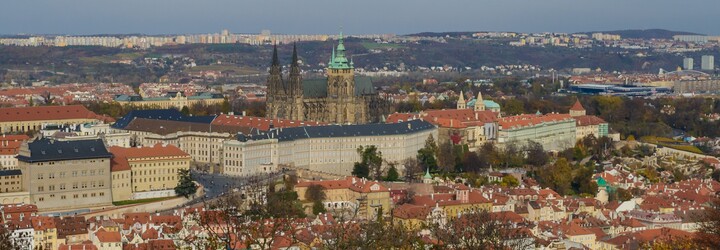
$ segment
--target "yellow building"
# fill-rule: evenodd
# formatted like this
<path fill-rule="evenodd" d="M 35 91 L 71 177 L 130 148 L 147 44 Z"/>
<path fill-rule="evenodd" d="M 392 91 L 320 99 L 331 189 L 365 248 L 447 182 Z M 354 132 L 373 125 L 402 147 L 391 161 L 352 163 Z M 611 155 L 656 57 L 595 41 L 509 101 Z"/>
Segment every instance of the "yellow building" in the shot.
<path fill-rule="evenodd" d="M 211 105 L 222 104 L 225 100 L 222 94 L 216 93 L 204 92 L 191 96 L 184 96 L 181 91 L 174 93 L 169 93 L 165 96 L 161 97 L 146 98 L 139 96 L 118 95 L 115 99 L 116 102 L 124 106 L 137 107 L 149 107 L 161 109 L 191 107 L 197 105 Z"/>
<path fill-rule="evenodd" d="M 491 211 L 492 207 L 492 202 L 483 196 L 479 191 L 475 190 L 471 191 L 467 186 L 460 184 L 453 188 L 453 191 L 448 193 L 433 193 L 429 195 L 417 195 L 413 197 L 412 204 L 430 207 L 437 206 L 443 210 L 447 218 L 455 218 L 464 213 L 480 210 Z"/>
<path fill-rule="evenodd" d="M 69 106 L 50 106 L 30 107 L 8 108 L 0 108 L 0 133 L 16 132 L 23 133 L 30 131 L 39 131 L 43 124 L 72 124 L 93 123 L 114 121 L 112 118 L 98 115 L 81 105 L 71 105 Z"/>
<path fill-rule="evenodd" d="M 22 183 L 30 194 L 30 201 L 42 211 L 52 211 L 97 208 L 111 205 L 111 185 L 110 164 L 111 156 L 101 139 L 64 141 L 42 138 L 22 145 L 18 157 L 19 167 L 23 175 Z"/>
<path fill-rule="evenodd" d="M 359 217 L 368 219 L 377 217 L 378 212 L 382 210 L 383 215 L 388 215 L 390 210 L 390 196 L 389 189 L 380 183 L 375 181 L 370 181 L 363 178 L 351 177 L 347 177 L 346 179 L 340 180 L 314 181 L 301 182 L 296 185 L 295 189 L 301 202 L 308 202 L 305 198 L 305 194 L 308 188 L 312 185 L 319 185 L 323 187 L 326 198 L 323 202 L 328 211 L 333 212 L 358 211 Z"/>
<path fill-rule="evenodd" d="M 191 156 L 177 147 L 172 145 L 157 144 L 151 147 L 124 148 L 120 147 L 110 147 L 110 151 L 114 156 L 112 161 L 113 181 L 113 195 L 114 201 L 125 200 L 175 196 L 174 188 L 177 187 L 179 170 L 189 170 L 191 160 Z"/>
<path fill-rule="evenodd" d="M 58 242 L 57 229 L 55 223 L 55 218 L 47 216 L 37 216 L 31 218 L 34 231 L 34 245 L 43 249 L 58 249 L 61 242 Z"/>
<path fill-rule="evenodd" d="M 0 170 L 0 193 L 10 193 L 23 191 L 22 180 L 22 171 L 15 169 L 13 170 Z"/>

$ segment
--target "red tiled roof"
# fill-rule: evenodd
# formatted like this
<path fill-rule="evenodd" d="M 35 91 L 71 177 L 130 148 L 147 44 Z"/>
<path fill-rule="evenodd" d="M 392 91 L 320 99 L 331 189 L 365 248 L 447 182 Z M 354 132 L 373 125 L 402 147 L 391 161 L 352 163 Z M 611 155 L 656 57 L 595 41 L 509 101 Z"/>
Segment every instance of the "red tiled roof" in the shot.
<path fill-rule="evenodd" d="M 397 207 L 393 210 L 393 216 L 397 218 L 406 219 L 417 219 L 422 220 L 426 219 L 429 214 L 432 210 L 433 207 L 427 206 L 408 204 L 404 204 Z"/>
<path fill-rule="evenodd" d="M 580 104 L 579 100 L 576 100 L 576 101 L 572 107 L 571 106 L 570 110 L 575 111 L 583 111 L 585 110 L 581 103 Z"/>
<path fill-rule="evenodd" d="M 117 231 L 106 231 L 102 229 L 99 229 L 95 234 L 95 235 L 98 239 L 99 242 L 108 243 L 122 242 L 121 241 L 121 234 Z"/>
<path fill-rule="evenodd" d="M 543 115 L 527 114 L 512 116 L 508 117 L 500 118 L 498 122 L 499 126 L 503 129 L 508 129 L 535 126 L 540 124 L 553 122 L 564 121 L 571 119 L 571 116 L 568 114 L 547 114 Z"/>
<path fill-rule="evenodd" d="M 173 145 L 157 144 L 151 147 L 142 147 L 138 148 L 134 147 L 128 148 L 114 146 L 107 149 L 114 155 L 111 161 L 111 171 L 113 172 L 117 171 L 130 170 L 128 159 L 152 157 L 171 157 L 175 156 L 180 157 L 190 157 L 190 155 Z"/>
<path fill-rule="evenodd" d="M 363 193 L 376 192 L 389 192 L 388 188 L 378 182 L 359 178 L 355 177 L 346 177 L 346 179 L 342 180 L 309 181 L 301 182 L 296 185 L 298 187 L 308 187 L 313 184 L 322 186 L 326 189 L 350 189 L 354 191 Z M 377 190 L 372 190 L 372 187 L 377 185 Z"/>
<path fill-rule="evenodd" d="M 96 250 L 98 249 L 94 244 L 90 243 L 81 243 L 83 244 L 79 244 L 71 245 L 61 244 L 58 249 L 59 250 Z"/>
<path fill-rule="evenodd" d="M 9 108 L 0 108 L 0 122 L 27 121 L 54 120 L 81 119 L 94 119 L 106 121 L 112 120 L 112 118 L 100 116 L 89 110 L 85 107 L 81 105 L 70 105 L 68 106 L 45 106 L 31 107 Z"/>
<path fill-rule="evenodd" d="M 584 126 L 597 125 L 605 123 L 608 123 L 599 117 L 591 115 L 585 115 L 583 116 L 579 116 L 573 117 L 576 121 L 576 126 Z"/>

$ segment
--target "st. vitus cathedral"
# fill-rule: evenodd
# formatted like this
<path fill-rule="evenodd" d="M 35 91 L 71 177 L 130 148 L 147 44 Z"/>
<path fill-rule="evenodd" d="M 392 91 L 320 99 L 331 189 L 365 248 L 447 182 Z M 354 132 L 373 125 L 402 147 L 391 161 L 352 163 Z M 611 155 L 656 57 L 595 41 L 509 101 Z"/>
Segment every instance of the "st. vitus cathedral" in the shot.
<path fill-rule="evenodd" d="M 275 47 L 273 53 L 272 64 L 269 71 L 267 97 L 267 108 L 266 117 L 308 121 L 315 121 L 336 124 L 359 124 L 379 122 L 388 109 L 387 102 L 381 99 L 375 91 L 369 77 L 355 77 L 353 62 L 347 59 L 343 38 L 341 33 L 336 50 L 334 47 L 326 70 L 327 78 L 304 80 L 298 63 L 297 48 L 293 47 L 292 62 L 290 68 L 289 76 L 286 81 L 282 75 L 282 69 L 278 59 L 277 48 Z"/>

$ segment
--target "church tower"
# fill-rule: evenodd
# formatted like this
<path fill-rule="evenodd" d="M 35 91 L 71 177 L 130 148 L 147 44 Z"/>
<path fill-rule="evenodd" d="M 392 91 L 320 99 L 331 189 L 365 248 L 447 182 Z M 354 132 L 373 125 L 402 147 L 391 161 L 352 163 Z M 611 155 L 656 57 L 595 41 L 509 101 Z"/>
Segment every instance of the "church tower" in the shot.
<path fill-rule="evenodd" d="M 290 113 L 290 118 L 297 120 L 304 120 L 304 109 L 303 100 L 304 96 L 302 79 L 301 72 L 298 62 L 297 49 L 294 43 L 293 48 L 292 63 L 291 63 L 289 79 L 290 99 L 292 109 Z"/>
<path fill-rule="evenodd" d="M 342 32 L 341 31 L 338 42 L 337 49 L 333 49 L 332 55 L 329 62 L 327 70 L 328 80 L 328 97 L 333 98 L 349 98 L 354 97 L 354 66 L 346 57 Z"/>
<path fill-rule="evenodd" d="M 267 82 L 268 87 L 267 92 L 267 106 L 266 117 L 271 118 L 275 118 L 283 114 L 280 110 L 283 106 L 282 102 L 284 101 L 285 91 L 283 82 L 282 77 L 282 72 L 278 57 L 277 47 L 275 44 L 273 47 L 273 55 L 268 77 Z"/>
<path fill-rule="evenodd" d="M 571 107 L 569 112 L 572 117 L 582 116 L 586 115 L 586 111 L 579 101 L 580 100 L 576 100 L 576 103 Z"/>
<path fill-rule="evenodd" d="M 457 109 L 466 109 L 466 103 L 463 92 L 461 90 L 459 98 L 457 102 Z"/>
<path fill-rule="evenodd" d="M 478 91 L 478 94 L 475 101 L 474 107 L 474 111 L 484 111 L 485 109 L 485 105 L 483 101 L 482 95 L 480 91 Z"/>
<path fill-rule="evenodd" d="M 282 77 L 282 71 L 281 66 L 279 62 L 277 48 L 276 44 L 273 47 L 273 56 L 272 61 L 269 72 L 268 81 L 268 93 L 274 96 L 284 95 L 285 91 L 283 82 Z"/>
<path fill-rule="evenodd" d="M 355 90 L 354 67 L 352 62 L 348 60 L 346 56 L 342 32 L 341 31 L 338 41 L 338 45 L 333 51 L 327 69 L 327 97 L 330 104 L 330 122 L 339 123 L 357 123 L 361 119 L 358 112 L 362 112 L 362 107 L 360 107 L 355 96 Z"/>

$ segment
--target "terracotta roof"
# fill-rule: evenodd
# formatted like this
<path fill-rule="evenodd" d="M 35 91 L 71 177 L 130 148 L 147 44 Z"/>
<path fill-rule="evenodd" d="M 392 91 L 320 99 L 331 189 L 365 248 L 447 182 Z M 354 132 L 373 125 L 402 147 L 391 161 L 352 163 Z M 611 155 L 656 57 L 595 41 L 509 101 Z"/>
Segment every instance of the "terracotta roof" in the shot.
<path fill-rule="evenodd" d="M 90 243 L 81 243 L 83 244 L 68 245 L 64 244 L 60 244 L 58 250 L 96 250 L 98 249 L 94 244 Z"/>
<path fill-rule="evenodd" d="M 75 235 L 86 234 L 88 233 L 87 228 L 87 224 L 85 218 L 80 216 L 75 217 L 55 217 L 55 224 L 57 229 L 58 239 L 65 239 L 69 235 Z"/>
<path fill-rule="evenodd" d="M 311 181 L 306 181 L 298 183 L 295 187 L 308 187 L 313 184 L 322 186 L 326 189 L 350 189 L 354 191 L 363 193 L 376 192 L 388 192 L 388 188 L 382 184 L 378 182 L 355 177 L 346 177 L 346 179 L 340 180 Z M 372 190 L 374 186 L 377 190 Z"/>
<path fill-rule="evenodd" d="M 536 126 L 544 123 L 548 123 L 571 120 L 571 116 L 568 114 L 547 114 L 543 115 L 527 114 L 512 116 L 508 117 L 500 118 L 498 122 L 499 126 L 503 129 L 509 129 L 527 127 Z"/>
<path fill-rule="evenodd" d="M 96 232 L 95 233 L 96 238 L 97 236 L 99 242 L 108 243 L 122 242 L 121 241 L 121 234 L 117 231 L 106 231 L 102 229 L 101 229 Z"/>
<path fill-rule="evenodd" d="M 576 120 L 576 126 L 584 126 L 597 125 L 605 123 L 608 123 L 599 117 L 591 115 L 585 115 L 583 116 L 577 116 L 572 118 Z"/>
<path fill-rule="evenodd" d="M 134 159 L 138 158 L 159 157 L 190 157 L 190 155 L 179 148 L 173 145 L 168 144 L 164 145 L 159 143 L 150 147 L 135 147 L 127 148 L 115 146 L 108 148 L 110 152 L 114 155 L 114 158 L 119 158 Z"/>
<path fill-rule="evenodd" d="M 583 111 L 585 110 L 583 106 L 582 105 L 579 100 L 576 100 L 576 101 L 570 109 L 570 110 L 575 111 Z"/>
<path fill-rule="evenodd" d="M 444 109 L 442 110 L 427 110 L 420 113 L 396 113 L 389 115 L 385 122 L 390 123 L 397 123 L 412 120 L 421 119 L 441 127 L 456 128 L 464 128 L 472 126 L 481 126 L 486 123 L 490 123 L 497 120 L 498 114 L 489 110 L 481 111 L 475 111 L 472 109 Z"/>
<path fill-rule="evenodd" d="M 112 118 L 100 116 L 89 110 L 85 107 L 81 105 L 70 105 L 68 106 L 45 106 L 31 107 L 9 108 L 0 108 L 0 122 L 25 121 L 56 120 L 79 119 L 94 119 L 106 121 L 112 120 Z"/>
<path fill-rule="evenodd" d="M 31 218 L 32 223 L 35 230 L 38 231 L 43 231 L 48 229 L 55 228 L 55 221 L 54 217 L 44 216 L 36 216 Z"/>

